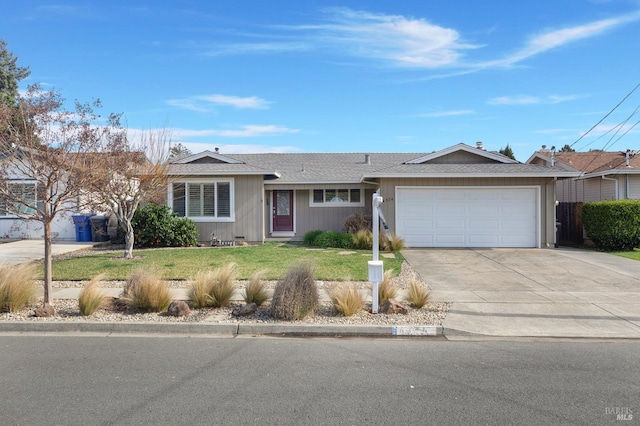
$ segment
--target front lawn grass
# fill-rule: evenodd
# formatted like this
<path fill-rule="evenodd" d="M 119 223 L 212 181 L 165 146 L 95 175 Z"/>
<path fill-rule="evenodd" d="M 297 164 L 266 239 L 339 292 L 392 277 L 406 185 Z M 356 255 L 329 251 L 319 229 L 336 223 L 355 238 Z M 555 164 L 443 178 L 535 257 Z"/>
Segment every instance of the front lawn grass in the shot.
<path fill-rule="evenodd" d="M 640 250 L 636 249 L 632 251 L 612 252 L 612 254 L 619 256 L 629 258 L 635 260 L 639 260 L 640 262 Z"/>
<path fill-rule="evenodd" d="M 247 280 L 258 271 L 265 271 L 263 278 L 267 280 L 274 280 L 282 278 L 291 266 L 305 262 L 311 263 L 315 268 L 317 280 L 331 281 L 368 281 L 368 260 L 372 260 L 371 251 L 358 250 L 351 254 L 342 254 L 346 250 L 338 249 L 311 249 L 300 244 L 266 243 L 261 245 L 242 247 L 151 249 L 137 249 L 132 253 L 138 258 L 130 260 L 122 260 L 122 251 L 97 253 L 93 255 L 53 261 L 53 279 L 57 281 L 74 280 L 88 280 L 99 274 L 105 274 L 104 280 L 124 280 L 138 267 L 152 267 L 164 280 L 185 280 L 194 276 L 199 271 L 219 268 L 235 262 L 237 279 Z M 382 257 L 385 270 L 393 269 L 396 276 L 399 272 L 404 258 L 397 252 L 393 258 Z"/>

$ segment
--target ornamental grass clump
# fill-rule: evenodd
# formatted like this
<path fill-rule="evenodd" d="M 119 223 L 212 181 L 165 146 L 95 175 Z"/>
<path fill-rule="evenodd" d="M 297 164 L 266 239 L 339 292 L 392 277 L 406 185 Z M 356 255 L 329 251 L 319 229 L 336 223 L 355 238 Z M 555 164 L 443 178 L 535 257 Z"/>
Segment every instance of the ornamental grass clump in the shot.
<path fill-rule="evenodd" d="M 275 288 L 271 304 L 271 313 L 277 319 L 289 321 L 299 320 L 314 312 L 319 303 L 319 298 L 317 286 L 315 282 L 315 272 L 313 267 L 309 264 L 303 263 L 290 268 L 283 279 L 279 280 Z"/>
<path fill-rule="evenodd" d="M 373 233 L 369 230 L 360 230 L 356 232 L 351 234 L 354 248 L 364 250 L 368 250 L 372 249 L 373 241 Z"/>
<path fill-rule="evenodd" d="M 393 233 L 389 236 L 382 233 L 379 238 L 379 244 L 382 249 L 386 251 L 397 252 L 405 248 L 405 243 L 404 239 L 400 237 Z"/>
<path fill-rule="evenodd" d="M 212 299 L 212 306 L 217 308 L 227 306 L 231 301 L 236 289 L 235 284 L 236 270 L 234 262 L 213 271 L 213 282 L 210 289 L 210 295 Z"/>
<path fill-rule="evenodd" d="M 346 317 L 354 315 L 364 307 L 365 299 L 362 293 L 355 287 L 346 283 L 341 283 L 332 289 L 329 295 L 334 308 L 337 312 Z"/>
<path fill-rule="evenodd" d="M 189 300 L 192 302 L 194 309 L 202 309 L 213 305 L 213 298 L 211 295 L 211 290 L 215 279 L 214 272 L 209 270 L 210 271 L 200 271 L 189 281 L 188 296 Z"/>
<path fill-rule="evenodd" d="M 267 290 L 262 283 L 262 279 L 264 275 L 264 271 L 258 271 L 251 277 L 245 288 L 244 300 L 247 304 L 254 303 L 258 306 L 260 306 L 266 302 L 269 298 L 269 294 Z"/>
<path fill-rule="evenodd" d="M 36 291 L 35 282 L 35 266 L 28 264 L 13 266 L 4 266 L 0 267 L 0 312 L 17 312 L 34 299 Z"/>
<path fill-rule="evenodd" d="M 100 274 L 100 275 L 93 277 L 90 281 L 81 291 L 78 298 L 79 309 L 81 314 L 85 316 L 90 316 L 104 304 L 105 299 L 105 295 L 98 287 L 99 282 L 103 280 L 105 274 Z"/>
<path fill-rule="evenodd" d="M 393 273 L 393 269 L 385 270 L 383 276 L 383 281 L 379 283 L 378 288 L 378 304 L 382 305 L 391 299 L 395 299 L 398 292 L 398 288 L 392 281 Z"/>
<path fill-rule="evenodd" d="M 419 282 L 415 277 L 412 277 L 409 282 L 409 286 L 406 293 L 404 299 L 412 308 L 419 309 L 425 306 L 429 301 L 430 297 L 430 293 L 427 286 L 423 283 Z"/>
<path fill-rule="evenodd" d="M 146 268 L 139 268 L 132 273 L 126 281 L 123 292 L 123 300 L 130 306 L 141 312 L 165 312 L 172 301 L 169 288 L 158 276 L 153 270 Z"/>

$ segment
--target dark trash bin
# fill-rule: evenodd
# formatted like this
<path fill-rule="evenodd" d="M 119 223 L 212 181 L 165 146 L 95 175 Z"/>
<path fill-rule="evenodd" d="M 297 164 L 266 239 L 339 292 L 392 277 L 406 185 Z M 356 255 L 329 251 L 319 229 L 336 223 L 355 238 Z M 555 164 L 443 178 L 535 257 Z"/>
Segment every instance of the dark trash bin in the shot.
<path fill-rule="evenodd" d="M 104 216 L 99 215 L 95 215 L 90 217 L 91 230 L 93 242 L 105 242 L 110 240 L 107 230 L 108 219 Z"/>
<path fill-rule="evenodd" d="M 92 241 L 91 229 L 89 221 L 90 215 L 73 215 L 72 218 L 75 226 L 76 236 L 76 242 L 88 242 Z"/>

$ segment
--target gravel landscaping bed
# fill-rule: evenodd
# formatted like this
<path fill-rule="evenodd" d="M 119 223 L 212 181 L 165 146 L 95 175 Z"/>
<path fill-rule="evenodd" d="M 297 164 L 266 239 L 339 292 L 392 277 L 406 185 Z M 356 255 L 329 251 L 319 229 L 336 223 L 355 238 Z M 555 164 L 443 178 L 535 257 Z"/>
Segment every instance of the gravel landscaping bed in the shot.
<path fill-rule="evenodd" d="M 77 299 L 54 299 L 56 316 L 41 318 L 35 317 L 33 309 L 43 302 L 37 301 L 35 306 L 29 306 L 16 313 L 0 313 L 0 321 L 68 322 L 72 321 L 111 322 L 198 322 L 225 324 L 250 323 L 263 324 L 284 323 L 271 317 L 268 302 L 257 310 L 254 314 L 246 317 L 236 317 L 231 314 L 233 310 L 243 305 L 243 303 L 235 302 L 224 308 L 193 309 L 189 315 L 182 317 L 175 317 L 165 313 L 147 313 L 123 312 L 111 304 L 89 316 L 80 315 Z M 362 311 L 350 317 L 345 317 L 337 313 L 329 302 L 322 302 L 314 314 L 294 323 L 298 324 L 365 325 L 441 325 L 446 316 L 449 304 L 444 302 L 430 303 L 422 309 L 409 309 L 408 314 L 370 314 L 371 304 L 367 305 Z M 392 280 L 399 289 L 406 289 L 410 280 L 416 276 L 411 267 L 405 262 L 399 275 Z M 53 288 L 83 288 L 88 281 L 57 281 L 53 283 Z M 122 288 L 125 281 L 105 281 L 100 283 L 100 288 Z M 190 285 L 187 280 L 167 281 L 169 288 L 186 288 Z M 318 281 L 319 290 L 329 290 L 339 283 Z M 371 284 L 366 282 L 351 282 L 351 284 L 362 290 L 371 288 Z M 263 281 L 266 288 L 273 289 L 278 281 Z M 236 281 L 237 289 L 244 288 L 246 281 Z"/>

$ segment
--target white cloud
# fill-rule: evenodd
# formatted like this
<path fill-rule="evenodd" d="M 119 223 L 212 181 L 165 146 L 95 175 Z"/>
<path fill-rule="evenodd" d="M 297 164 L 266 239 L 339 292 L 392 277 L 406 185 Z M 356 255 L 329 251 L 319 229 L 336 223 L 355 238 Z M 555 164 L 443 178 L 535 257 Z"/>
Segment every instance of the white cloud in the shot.
<path fill-rule="evenodd" d="M 429 113 L 419 114 L 415 116 L 419 117 L 437 118 L 441 117 L 456 116 L 475 114 L 475 110 L 470 110 L 457 110 L 445 111 Z"/>
<path fill-rule="evenodd" d="M 339 46 L 354 55 L 389 61 L 397 65 L 413 67 L 430 68 L 456 64 L 460 57 L 462 51 L 477 47 L 460 41 L 460 35 L 456 30 L 432 24 L 423 19 L 408 18 L 400 15 L 385 15 L 353 10 L 345 8 L 328 9 L 328 23 L 312 26 L 297 27 L 298 29 L 315 30 L 319 37 L 318 41 L 334 46 Z"/>
<path fill-rule="evenodd" d="M 244 54 L 251 54 L 255 53 L 260 54 L 281 53 L 301 51 L 305 51 L 311 49 L 311 46 L 306 43 L 300 42 L 266 42 L 262 43 L 236 43 L 225 45 L 204 48 L 204 56 L 213 56 L 211 57 Z"/>
<path fill-rule="evenodd" d="M 515 96 L 506 96 L 496 97 L 489 100 L 487 104 L 496 105 L 527 105 L 550 104 L 555 104 L 575 100 L 582 97 L 578 95 L 553 95 L 543 96 L 521 95 Z"/>
<path fill-rule="evenodd" d="M 258 97 L 244 97 L 230 96 L 218 94 L 208 95 L 197 96 L 196 98 L 219 105 L 227 105 L 242 109 L 246 108 L 261 109 L 267 108 L 270 102 Z"/>
<path fill-rule="evenodd" d="M 205 129 L 201 130 L 187 129 L 171 129 L 173 134 L 174 134 L 179 138 L 202 137 L 208 137 L 212 136 L 217 137 L 235 138 L 258 137 L 286 134 L 297 133 L 301 130 L 291 128 L 273 125 L 245 125 L 238 129 Z"/>
<path fill-rule="evenodd" d="M 166 104 L 180 108 L 200 112 L 207 112 L 211 110 L 211 106 L 216 105 L 231 106 L 240 109 L 267 109 L 272 102 L 266 100 L 258 97 L 242 97 L 216 94 L 210 95 L 199 95 L 181 99 L 172 99 L 165 101 Z"/>
<path fill-rule="evenodd" d="M 597 36 L 606 31 L 633 21 L 640 19 L 640 12 L 635 12 L 614 18 L 596 21 L 589 23 L 560 29 L 550 30 L 530 38 L 524 47 L 512 54 L 502 59 L 488 62 L 479 65 L 484 68 L 489 67 L 503 66 L 506 67 L 511 66 L 526 59 L 552 49 L 566 45 L 576 41 Z"/>

